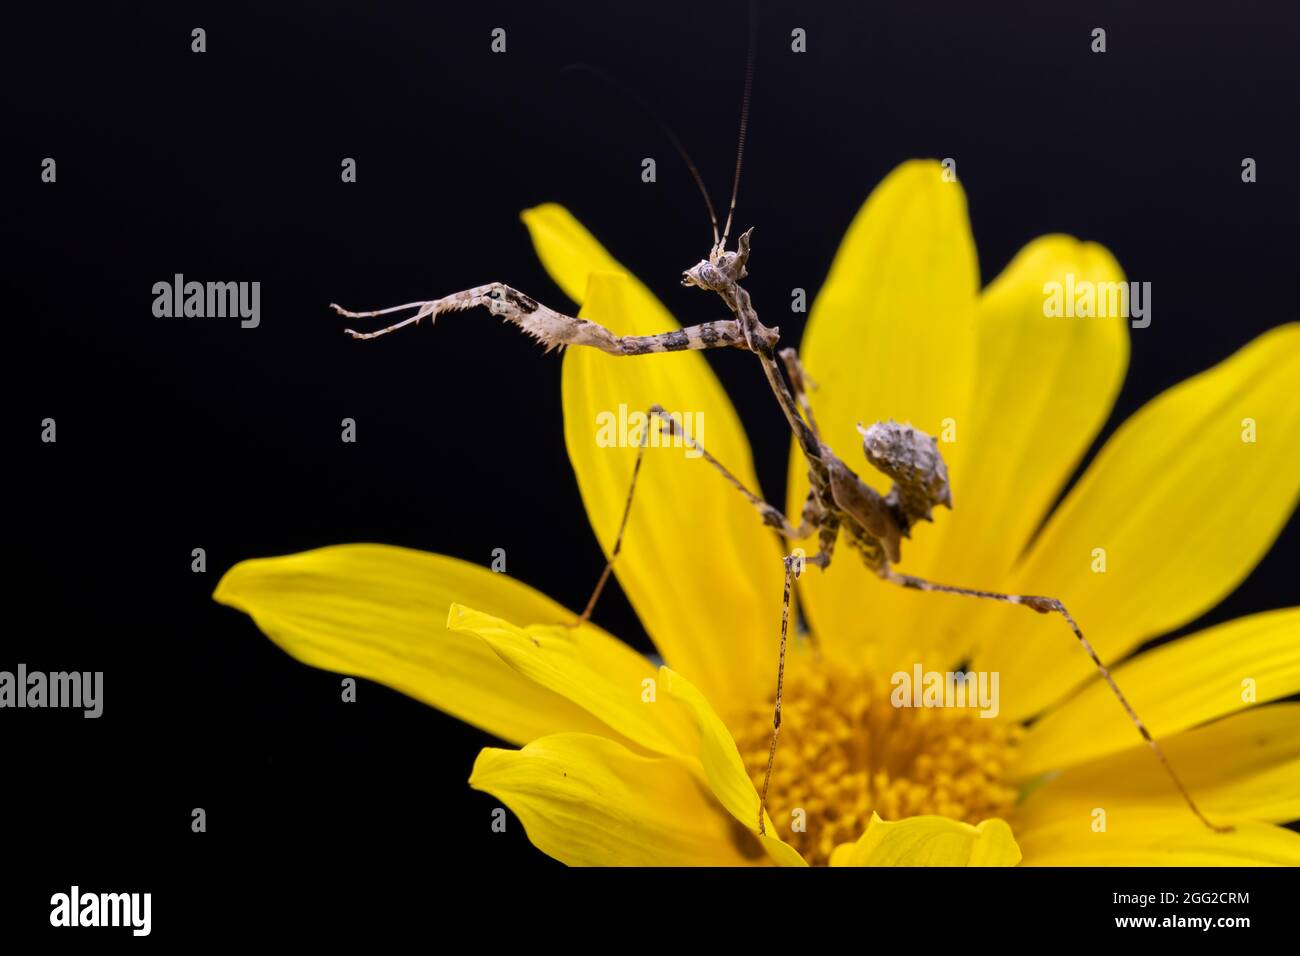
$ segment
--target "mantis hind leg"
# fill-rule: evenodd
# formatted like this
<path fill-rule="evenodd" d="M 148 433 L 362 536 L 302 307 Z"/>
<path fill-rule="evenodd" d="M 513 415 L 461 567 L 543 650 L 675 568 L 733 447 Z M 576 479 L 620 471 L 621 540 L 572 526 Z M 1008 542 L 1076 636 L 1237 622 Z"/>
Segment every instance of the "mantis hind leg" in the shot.
<path fill-rule="evenodd" d="M 947 593 L 992 600 L 1024 606 L 1041 614 L 1058 613 L 1070 627 L 1074 635 L 1159 761 L 1193 814 L 1206 826 L 1216 832 L 1231 832 L 1233 827 L 1213 824 L 1201 811 L 1165 754 L 1127 699 L 1074 618 L 1059 599 L 1049 597 L 1012 594 L 946 585 L 898 572 L 886 565 L 878 573 L 887 581 L 906 588 L 929 592 Z"/>

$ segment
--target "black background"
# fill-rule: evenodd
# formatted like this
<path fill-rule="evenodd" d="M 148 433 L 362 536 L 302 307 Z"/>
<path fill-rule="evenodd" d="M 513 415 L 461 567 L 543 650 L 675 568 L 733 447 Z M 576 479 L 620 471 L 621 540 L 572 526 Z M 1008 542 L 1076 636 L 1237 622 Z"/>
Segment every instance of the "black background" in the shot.
<path fill-rule="evenodd" d="M 5 372 L 15 391 L 5 410 L 11 568 L 1 666 L 105 671 L 105 717 L 92 721 L 64 711 L 5 711 L 2 726 L 7 840 L 14 854 L 59 861 L 54 886 L 128 873 L 148 888 L 167 874 L 314 867 L 362 883 L 397 858 L 418 870 L 553 867 L 514 826 L 504 837 L 488 830 L 492 799 L 464 783 L 485 734 L 365 681 L 355 706 L 339 703 L 339 677 L 294 663 L 240 614 L 209 600 L 219 575 L 238 560 L 357 540 L 403 544 L 487 564 L 493 547 L 507 548 L 510 573 L 571 606 L 580 606 L 602 565 L 562 445 L 558 358 L 475 312 L 372 344 L 348 341 L 325 304 L 383 305 L 432 297 L 499 278 L 561 309 L 570 305 L 539 266 L 517 213 L 544 200 L 563 202 L 686 323 L 716 317 L 714 307 L 676 277 L 709 248 L 704 207 L 662 135 L 637 107 L 597 80 L 559 71 L 576 60 L 604 67 L 651 102 L 691 149 L 717 199 L 729 189 L 746 46 L 742 3 L 132 4 L 49 8 L 5 29 L 4 175 L 8 229 Z M 871 188 L 897 163 L 916 156 L 957 158 L 986 283 L 1034 236 L 1059 230 L 1106 244 L 1132 279 L 1153 283 L 1153 325 L 1133 332 L 1131 369 L 1106 433 L 1151 397 L 1296 314 L 1296 7 L 1292 4 L 760 4 L 754 104 L 738 222 L 757 225 L 749 288 L 760 311 L 780 308 L 783 337 L 797 343 L 804 318 L 784 313 L 791 287 L 819 288 L 844 230 Z M 179 272 L 190 278 L 262 282 L 262 327 L 244 331 L 234 319 L 154 319 L 151 286 Z M 748 427 L 767 496 L 781 502 L 788 439 L 760 376 L 742 356 L 709 355 Z M 1292 521 L 1265 562 L 1206 622 L 1294 603 L 1300 538 Z M 615 587 L 597 612 L 602 624 L 647 651 L 646 637 Z M 358 444 L 339 442 L 340 418 L 357 419 Z M 38 441 L 42 418 L 58 420 L 58 444 Z M 506 27 L 509 53 L 492 55 L 489 32 Z M 358 183 L 340 183 L 341 158 L 357 158 Z M 791 28 L 808 30 L 808 53 L 790 53 Z M 643 156 L 657 157 L 658 183 L 640 182 Z M 190 833 L 190 810 L 207 810 L 208 834 Z M 1258 159 L 1259 182 L 1240 182 L 1244 156 Z M 1092 27 L 1107 29 L 1108 52 L 1090 53 Z M 58 160 L 57 184 L 39 181 L 44 156 Z M 207 549 L 208 573 L 190 573 L 193 547 Z M 191 28 L 206 28 L 208 52 L 191 53 Z"/>

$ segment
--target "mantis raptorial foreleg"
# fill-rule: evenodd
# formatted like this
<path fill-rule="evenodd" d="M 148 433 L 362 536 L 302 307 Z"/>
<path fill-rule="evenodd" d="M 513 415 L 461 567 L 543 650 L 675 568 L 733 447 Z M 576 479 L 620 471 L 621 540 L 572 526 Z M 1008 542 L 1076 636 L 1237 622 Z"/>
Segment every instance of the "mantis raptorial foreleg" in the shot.
<path fill-rule="evenodd" d="M 618 336 L 598 323 L 559 312 L 504 284 L 494 282 L 433 300 L 411 303 L 374 311 L 349 311 L 335 304 L 330 307 L 347 318 L 371 318 L 414 309 L 414 314 L 374 332 L 345 331 L 356 339 L 376 338 L 414 324 L 427 317 L 432 321 L 440 314 L 483 307 L 537 339 L 550 350 L 573 345 L 592 347 L 612 355 L 629 356 L 666 352 L 745 346 L 745 337 L 736 319 L 708 322 L 669 332 L 642 336 Z"/>

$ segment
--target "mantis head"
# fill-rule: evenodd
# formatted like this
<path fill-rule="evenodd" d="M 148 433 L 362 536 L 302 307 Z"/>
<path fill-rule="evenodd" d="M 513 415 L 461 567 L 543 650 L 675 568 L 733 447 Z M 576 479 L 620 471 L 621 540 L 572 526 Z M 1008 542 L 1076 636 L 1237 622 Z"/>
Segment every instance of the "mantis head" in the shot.
<path fill-rule="evenodd" d="M 724 246 L 725 240 L 715 245 L 710 252 L 709 257 L 683 272 L 681 281 L 684 286 L 695 286 L 722 294 L 733 288 L 739 280 L 747 276 L 747 265 L 752 227 L 738 237 L 737 251 L 727 251 Z"/>

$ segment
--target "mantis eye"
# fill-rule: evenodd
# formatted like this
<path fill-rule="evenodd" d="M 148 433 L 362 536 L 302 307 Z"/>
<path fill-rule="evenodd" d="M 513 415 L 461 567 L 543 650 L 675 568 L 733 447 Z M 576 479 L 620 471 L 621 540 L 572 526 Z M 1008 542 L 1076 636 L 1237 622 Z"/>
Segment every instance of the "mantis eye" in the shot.
<path fill-rule="evenodd" d="M 493 290 L 486 294 L 489 299 L 497 300 L 501 299 L 501 293 L 497 290 Z"/>

